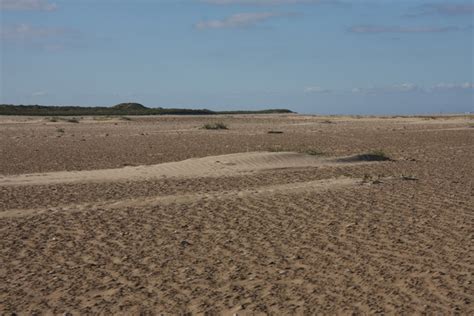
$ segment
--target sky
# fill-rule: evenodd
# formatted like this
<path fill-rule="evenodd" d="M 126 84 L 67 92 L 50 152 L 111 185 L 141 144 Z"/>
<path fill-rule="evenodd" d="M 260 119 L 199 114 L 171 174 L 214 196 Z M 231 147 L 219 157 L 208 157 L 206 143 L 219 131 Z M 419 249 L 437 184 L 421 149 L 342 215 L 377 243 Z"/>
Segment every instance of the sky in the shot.
<path fill-rule="evenodd" d="M 383 0 L 105 0 L 0 0 L 0 103 L 19 104 L 110 106 L 122 102 L 138 102 L 150 107 L 205 108 L 213 110 L 287 108 L 305 114 L 413 114 L 474 112 L 474 35 L 474 1 Z"/>

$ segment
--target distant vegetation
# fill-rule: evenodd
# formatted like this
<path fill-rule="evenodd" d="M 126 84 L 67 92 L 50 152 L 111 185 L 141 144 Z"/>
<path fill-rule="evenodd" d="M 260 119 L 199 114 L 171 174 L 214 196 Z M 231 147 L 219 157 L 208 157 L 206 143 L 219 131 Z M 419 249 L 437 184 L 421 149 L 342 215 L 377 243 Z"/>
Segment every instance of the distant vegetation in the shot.
<path fill-rule="evenodd" d="M 218 111 L 214 113 L 218 114 L 287 114 L 294 113 L 294 112 L 288 109 L 269 109 L 265 110 L 261 110 L 251 111 L 247 110 L 237 111 Z"/>
<path fill-rule="evenodd" d="M 79 116 L 92 115 L 99 116 L 116 115 L 120 116 L 127 115 L 205 115 L 228 114 L 264 114 L 287 113 L 294 113 L 286 109 L 273 109 L 257 111 L 213 111 L 206 109 L 195 109 L 157 108 L 148 108 L 138 103 L 122 103 L 111 107 L 92 107 L 70 106 L 53 106 L 31 105 L 20 105 L 0 104 L 0 115 L 17 115 L 40 116 Z"/>

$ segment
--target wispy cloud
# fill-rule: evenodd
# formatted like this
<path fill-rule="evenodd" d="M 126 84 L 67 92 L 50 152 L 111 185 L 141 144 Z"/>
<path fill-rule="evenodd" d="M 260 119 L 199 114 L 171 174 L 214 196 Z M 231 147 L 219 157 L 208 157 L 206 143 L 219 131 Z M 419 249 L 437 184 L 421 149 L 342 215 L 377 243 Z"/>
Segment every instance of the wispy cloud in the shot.
<path fill-rule="evenodd" d="M 349 28 L 348 31 L 352 33 L 365 34 L 391 33 L 437 33 L 452 32 L 461 31 L 469 29 L 469 27 L 448 26 L 442 27 L 416 27 L 394 26 L 390 26 L 368 25 L 357 25 Z"/>
<path fill-rule="evenodd" d="M 275 5 L 296 4 L 324 4 L 339 3 L 339 0 L 201 0 L 201 2 L 217 5 Z"/>
<path fill-rule="evenodd" d="M 49 3 L 48 1 L 44 0 L 0 0 L 0 10 L 11 11 L 53 11 L 57 9 L 57 5 L 53 3 Z"/>
<path fill-rule="evenodd" d="M 474 14 L 474 4 L 470 3 L 438 3 L 436 4 L 427 4 L 423 5 L 414 13 L 409 14 L 406 16 L 413 17 L 429 15 L 441 15 L 450 16 L 469 15 Z"/>
<path fill-rule="evenodd" d="M 420 90 L 420 88 L 417 84 L 411 83 L 404 83 L 400 84 L 392 85 L 390 88 L 389 86 L 389 90 L 393 91 L 404 92 L 408 92 L 413 91 Z"/>
<path fill-rule="evenodd" d="M 5 40 L 31 40 L 44 39 L 53 37 L 65 34 L 67 30 L 56 28 L 48 28 L 34 27 L 28 24 L 20 24 L 18 25 L 9 27 L 5 27 L 0 30 L 0 39 Z"/>
<path fill-rule="evenodd" d="M 34 97 L 42 97 L 47 96 L 50 94 L 46 91 L 38 91 L 31 93 L 31 96 Z"/>
<path fill-rule="evenodd" d="M 202 21 L 198 22 L 195 26 L 196 28 L 201 30 L 208 29 L 216 29 L 237 28 L 241 28 L 254 26 L 269 19 L 282 16 L 287 14 L 269 12 L 262 12 L 258 13 L 243 13 L 235 14 L 223 19 L 217 20 L 212 20 Z"/>
<path fill-rule="evenodd" d="M 419 85 L 412 83 L 403 83 L 399 84 L 396 84 L 388 86 L 384 86 L 363 88 L 355 88 L 351 89 L 351 92 L 357 94 L 371 95 L 375 95 L 381 93 L 389 93 L 400 92 L 398 93 L 407 92 L 421 91 L 424 89 L 419 86 Z"/>
<path fill-rule="evenodd" d="M 20 25 L 4 26 L 0 31 L 0 39 L 4 45 L 4 47 L 16 46 L 34 48 L 38 48 L 52 52 L 56 52 L 61 51 L 68 47 L 77 47 L 83 38 L 82 34 L 78 31 L 72 29 L 60 28 L 39 27 L 26 24 L 18 24 Z"/>
<path fill-rule="evenodd" d="M 419 85 L 412 83 L 407 83 L 397 84 L 386 86 L 376 86 L 361 88 L 360 87 L 351 89 L 351 92 L 355 94 L 372 95 L 382 94 L 387 93 L 405 93 L 414 92 L 429 93 L 446 91 L 451 90 L 461 91 L 462 90 L 474 90 L 474 83 L 470 82 L 465 82 L 463 83 L 439 83 L 428 87 Z"/>
<path fill-rule="evenodd" d="M 305 93 L 329 93 L 333 91 L 331 89 L 323 88 L 319 86 L 313 86 L 309 87 L 306 87 L 304 90 Z"/>
<path fill-rule="evenodd" d="M 439 83 L 430 88 L 432 89 L 430 90 L 470 90 L 474 89 L 474 83 L 470 82 L 466 82 L 464 83 Z"/>

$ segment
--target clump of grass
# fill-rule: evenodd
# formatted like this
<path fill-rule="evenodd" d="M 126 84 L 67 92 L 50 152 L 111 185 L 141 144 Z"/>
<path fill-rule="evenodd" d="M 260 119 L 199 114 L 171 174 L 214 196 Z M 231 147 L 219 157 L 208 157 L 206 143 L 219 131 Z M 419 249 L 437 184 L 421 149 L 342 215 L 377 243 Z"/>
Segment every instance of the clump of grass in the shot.
<path fill-rule="evenodd" d="M 216 122 L 218 123 L 209 123 L 205 124 L 202 128 L 208 130 L 225 130 L 229 128 L 225 125 L 225 124 L 221 122 Z"/>
<path fill-rule="evenodd" d="M 57 127 L 56 132 L 60 133 L 64 133 L 66 131 L 62 128 L 58 128 Z"/>
<path fill-rule="evenodd" d="M 316 149 L 309 149 L 304 152 L 305 153 L 309 155 L 316 156 L 320 156 L 325 154 L 321 151 Z"/>
<path fill-rule="evenodd" d="M 382 150 L 375 150 L 364 154 L 362 154 L 358 155 L 354 157 L 354 160 L 359 161 L 388 161 L 392 159 Z"/>
<path fill-rule="evenodd" d="M 49 122 L 57 122 L 58 121 L 56 117 L 51 117 L 47 119 Z"/>
<path fill-rule="evenodd" d="M 75 118 L 71 118 L 64 120 L 69 123 L 79 123 L 79 120 Z"/>
<path fill-rule="evenodd" d="M 270 130 L 272 131 L 268 131 L 268 134 L 282 134 L 283 132 L 284 131 Z"/>
<path fill-rule="evenodd" d="M 327 124 L 333 124 L 334 122 L 330 120 L 325 120 L 320 123 Z"/>
<path fill-rule="evenodd" d="M 122 116 L 121 115 L 120 120 L 127 121 L 131 121 L 132 119 L 130 117 Z"/>
<path fill-rule="evenodd" d="M 278 145 L 275 146 L 267 148 L 267 151 L 270 152 L 286 152 L 291 151 Z"/>
<path fill-rule="evenodd" d="M 382 150 L 374 150 L 374 151 L 345 158 L 339 159 L 339 161 L 344 162 L 350 162 L 371 161 L 392 161 L 392 159 Z"/>

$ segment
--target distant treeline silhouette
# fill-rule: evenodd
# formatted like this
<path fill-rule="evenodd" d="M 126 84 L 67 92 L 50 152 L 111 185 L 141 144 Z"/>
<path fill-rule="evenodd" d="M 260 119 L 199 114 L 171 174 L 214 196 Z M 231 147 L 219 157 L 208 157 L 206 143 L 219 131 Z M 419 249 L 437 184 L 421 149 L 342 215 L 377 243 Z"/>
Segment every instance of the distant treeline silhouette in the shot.
<path fill-rule="evenodd" d="M 290 110 L 286 109 L 272 109 L 252 111 L 213 111 L 206 109 L 197 109 L 159 108 L 149 108 L 137 103 L 122 103 L 112 107 L 93 107 L 71 106 L 54 106 L 32 105 L 22 105 L 0 104 L 0 115 L 15 115 L 38 116 L 80 116 L 95 115 L 99 116 L 104 115 L 205 115 L 228 114 L 263 114 L 286 113 L 294 113 Z"/>

